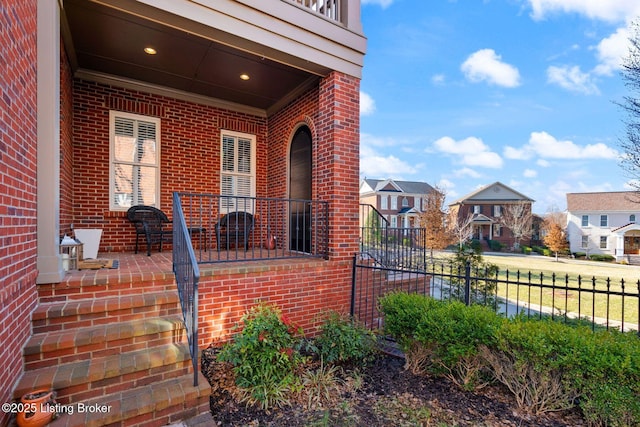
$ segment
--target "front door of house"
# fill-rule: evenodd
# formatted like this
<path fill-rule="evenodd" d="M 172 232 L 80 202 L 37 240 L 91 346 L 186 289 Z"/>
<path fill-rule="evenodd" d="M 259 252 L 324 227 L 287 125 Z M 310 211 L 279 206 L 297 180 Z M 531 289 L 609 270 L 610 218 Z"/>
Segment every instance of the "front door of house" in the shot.
<path fill-rule="evenodd" d="M 312 141 L 309 127 L 303 126 L 297 130 L 293 138 L 290 149 L 289 169 L 289 198 L 292 199 L 289 212 L 290 224 L 290 250 L 310 253 L 311 245 L 311 204 L 307 202 L 312 199 Z"/>

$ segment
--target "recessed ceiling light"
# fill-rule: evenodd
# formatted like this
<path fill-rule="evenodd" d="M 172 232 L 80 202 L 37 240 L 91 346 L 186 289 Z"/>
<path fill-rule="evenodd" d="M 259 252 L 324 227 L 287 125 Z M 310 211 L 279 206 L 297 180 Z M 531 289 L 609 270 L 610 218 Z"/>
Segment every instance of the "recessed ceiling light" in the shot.
<path fill-rule="evenodd" d="M 240 75 L 240 79 L 245 80 L 245 81 L 250 79 L 250 76 L 248 74 L 244 73 Z"/>
<path fill-rule="evenodd" d="M 157 53 L 156 49 L 155 49 L 151 47 L 145 47 L 144 50 L 144 52 L 150 55 L 155 55 Z"/>

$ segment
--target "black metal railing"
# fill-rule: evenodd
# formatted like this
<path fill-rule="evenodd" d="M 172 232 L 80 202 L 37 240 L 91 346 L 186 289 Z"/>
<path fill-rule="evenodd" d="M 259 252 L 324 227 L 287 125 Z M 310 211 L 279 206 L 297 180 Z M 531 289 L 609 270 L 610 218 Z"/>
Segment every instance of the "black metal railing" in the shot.
<path fill-rule="evenodd" d="M 383 315 L 378 311 L 377 299 L 389 292 L 398 291 L 424 294 L 440 299 L 458 299 L 468 304 L 482 304 L 491 306 L 499 313 L 507 317 L 522 315 L 529 317 L 549 317 L 569 323 L 589 324 L 592 329 L 603 328 L 617 328 L 621 330 L 639 330 L 640 320 L 640 280 L 632 282 L 580 277 L 571 278 L 567 275 L 562 275 L 479 268 L 471 268 L 470 264 L 465 265 L 437 262 L 426 262 L 423 268 L 409 270 L 405 268 L 387 267 L 374 262 L 367 256 L 358 255 L 354 259 L 351 314 L 371 328 L 380 328 L 383 324 Z"/>
<path fill-rule="evenodd" d="M 184 216 L 180 198 L 177 193 L 173 193 L 173 270 L 176 280 L 184 324 L 188 339 L 188 343 L 194 372 L 194 386 L 198 386 L 198 358 L 199 354 L 198 339 L 198 287 L 200 275 L 199 268 L 192 245 L 191 238 L 193 230 L 188 228 Z"/>
<path fill-rule="evenodd" d="M 374 207 L 368 204 L 360 204 L 360 252 L 373 259 L 381 265 L 387 268 L 397 268 L 411 270 L 418 270 L 424 267 L 427 255 L 426 246 L 426 233 L 424 228 L 404 228 L 390 227 L 389 221 Z"/>
<path fill-rule="evenodd" d="M 199 264 L 238 261 L 267 260 L 306 257 L 328 258 L 329 232 L 329 211 L 327 202 L 310 200 L 249 197 L 235 197 L 207 194 L 175 193 L 181 203 L 187 229 L 190 233 L 196 259 Z"/>

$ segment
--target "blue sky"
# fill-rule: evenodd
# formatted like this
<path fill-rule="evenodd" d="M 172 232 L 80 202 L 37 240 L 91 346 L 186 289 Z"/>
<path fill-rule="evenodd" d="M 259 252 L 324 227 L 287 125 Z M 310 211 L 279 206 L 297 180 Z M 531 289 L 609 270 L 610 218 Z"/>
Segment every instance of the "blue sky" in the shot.
<path fill-rule="evenodd" d="M 566 209 L 566 192 L 621 191 L 630 189 L 626 184 L 629 178 L 619 165 L 619 140 L 624 137 L 624 112 L 614 103 L 629 93 L 620 74 L 621 58 L 627 55 L 630 24 L 640 13 L 640 0 L 362 0 L 362 20 L 368 44 L 361 86 L 361 177 L 421 181 L 444 188 L 450 202 L 484 185 L 499 181 L 536 200 L 533 211 L 543 214 L 550 209 Z"/>

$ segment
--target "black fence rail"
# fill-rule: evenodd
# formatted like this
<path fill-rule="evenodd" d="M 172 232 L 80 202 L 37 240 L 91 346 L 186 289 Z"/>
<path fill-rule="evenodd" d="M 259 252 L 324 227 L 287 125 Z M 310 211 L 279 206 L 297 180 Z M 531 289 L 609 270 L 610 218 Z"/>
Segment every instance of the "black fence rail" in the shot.
<path fill-rule="evenodd" d="M 198 386 L 198 358 L 199 354 L 198 347 L 198 287 L 200 275 L 198 264 L 196 260 L 191 241 L 191 236 L 184 217 L 180 197 L 174 192 L 173 197 L 173 270 L 176 280 L 181 307 L 194 373 L 194 386 Z"/>
<path fill-rule="evenodd" d="M 329 211 L 327 202 L 308 200 L 249 197 L 235 197 L 207 194 L 176 193 L 181 202 L 187 228 L 190 232 L 196 258 L 199 264 L 223 262 L 309 257 L 328 258 Z"/>
<path fill-rule="evenodd" d="M 359 240 L 360 252 L 383 267 L 416 270 L 423 268 L 427 260 L 425 228 L 403 228 L 391 227 L 388 220 L 374 207 L 368 204 L 360 204 L 360 233 Z"/>
<path fill-rule="evenodd" d="M 600 328 L 638 331 L 640 323 L 640 280 L 631 282 L 578 277 L 572 279 L 567 275 L 560 275 L 481 268 L 472 268 L 470 264 L 460 266 L 449 263 L 429 261 L 414 269 L 385 267 L 368 256 L 360 254 L 354 258 L 351 314 L 371 328 L 382 328 L 384 316 L 378 311 L 377 300 L 389 292 L 400 291 L 429 295 L 438 299 L 457 299 L 469 304 L 481 304 L 491 306 L 499 313 L 507 317 L 521 315 L 540 318 L 549 317 L 569 323 L 589 324 L 593 330 Z M 419 255 L 418 260 L 426 259 Z"/>

